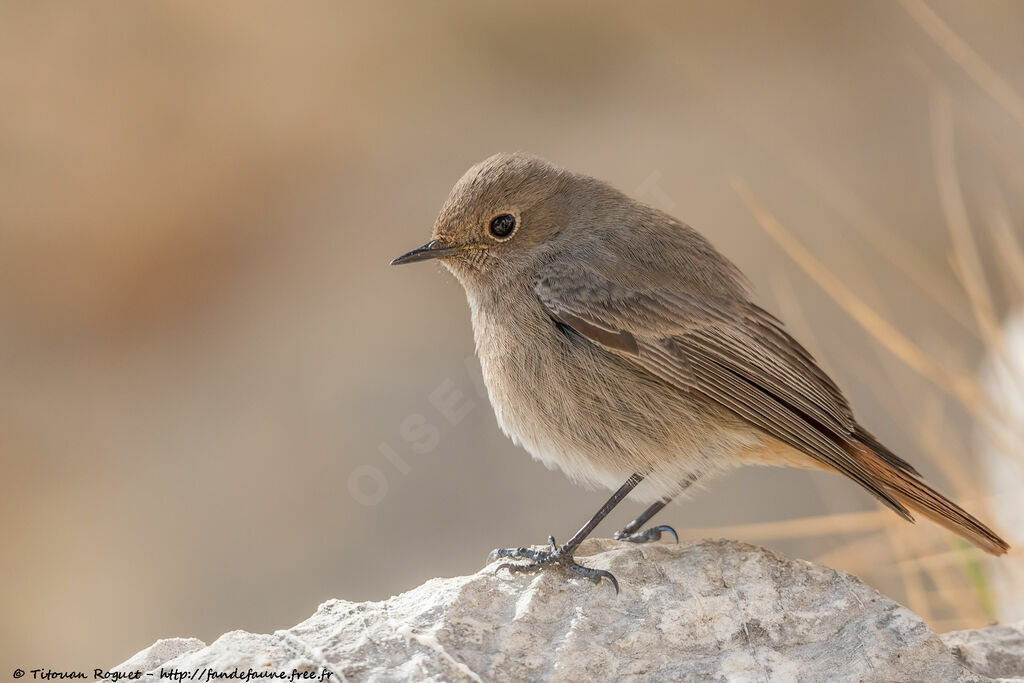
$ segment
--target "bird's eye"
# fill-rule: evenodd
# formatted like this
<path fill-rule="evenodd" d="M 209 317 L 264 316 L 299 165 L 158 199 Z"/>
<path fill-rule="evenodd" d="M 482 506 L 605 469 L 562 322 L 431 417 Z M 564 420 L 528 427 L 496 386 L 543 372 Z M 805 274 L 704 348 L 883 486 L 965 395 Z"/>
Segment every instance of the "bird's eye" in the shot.
<path fill-rule="evenodd" d="M 505 213 L 495 216 L 490 222 L 489 227 L 489 231 L 492 236 L 496 238 L 501 239 L 509 237 L 516 228 L 516 219 L 513 215 Z"/>

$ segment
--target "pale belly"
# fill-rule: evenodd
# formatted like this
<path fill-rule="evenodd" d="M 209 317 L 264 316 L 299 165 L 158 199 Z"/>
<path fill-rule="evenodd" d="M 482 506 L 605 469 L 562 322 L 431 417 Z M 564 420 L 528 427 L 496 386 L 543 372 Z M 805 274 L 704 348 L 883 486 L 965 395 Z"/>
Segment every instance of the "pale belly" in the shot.
<path fill-rule="evenodd" d="M 557 467 L 579 484 L 617 489 L 635 472 L 646 476 L 632 497 L 649 502 L 676 495 L 692 480 L 700 481 L 745 464 L 788 464 L 786 448 L 715 404 L 659 381 L 635 366 L 569 331 L 563 332 L 544 314 L 521 311 L 514 329 L 489 318 L 485 311 L 474 310 L 474 330 L 485 382 L 499 425 L 510 438 L 551 469 Z"/>

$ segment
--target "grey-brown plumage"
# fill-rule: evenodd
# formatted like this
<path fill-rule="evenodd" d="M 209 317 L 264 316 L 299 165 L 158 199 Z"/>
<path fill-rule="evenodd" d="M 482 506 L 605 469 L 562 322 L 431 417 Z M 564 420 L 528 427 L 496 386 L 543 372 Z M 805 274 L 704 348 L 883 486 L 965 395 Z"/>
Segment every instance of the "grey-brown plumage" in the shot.
<path fill-rule="evenodd" d="M 474 335 L 490 398 L 503 431 L 548 466 L 558 466 L 576 481 L 625 490 L 649 502 L 666 501 L 694 482 L 747 463 L 822 468 L 845 474 L 909 521 L 912 508 L 939 522 L 991 553 L 1001 554 L 1009 547 L 991 530 L 923 483 L 914 468 L 888 450 L 857 423 L 843 393 L 772 315 L 752 303 L 742 274 L 698 233 L 667 214 L 633 200 L 596 179 L 566 171 L 539 158 L 519 153 L 496 155 L 470 169 L 455 186 L 436 223 L 432 242 L 394 262 L 440 258 L 464 286 L 472 313 Z M 547 563 L 569 563 L 572 549 Z M 638 480 L 619 488 L 635 474 Z M 510 552 L 506 556 L 537 558 Z"/>

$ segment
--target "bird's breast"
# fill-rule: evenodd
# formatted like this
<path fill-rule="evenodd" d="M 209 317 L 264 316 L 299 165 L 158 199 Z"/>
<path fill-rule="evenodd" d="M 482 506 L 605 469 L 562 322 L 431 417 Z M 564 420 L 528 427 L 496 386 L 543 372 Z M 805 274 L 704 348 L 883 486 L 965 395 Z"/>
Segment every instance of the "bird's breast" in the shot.
<path fill-rule="evenodd" d="M 707 413 L 708 406 L 646 374 L 633 364 L 600 347 L 553 320 L 535 298 L 524 305 L 471 303 L 475 340 L 487 390 L 500 427 L 513 440 L 550 468 L 559 467 L 574 480 L 615 489 L 634 472 L 643 472 L 651 479 L 649 496 L 638 490 L 639 497 L 655 499 L 667 493 L 671 487 L 691 476 L 729 468 L 729 462 L 722 452 L 750 444 L 750 435 L 723 434 Z"/>

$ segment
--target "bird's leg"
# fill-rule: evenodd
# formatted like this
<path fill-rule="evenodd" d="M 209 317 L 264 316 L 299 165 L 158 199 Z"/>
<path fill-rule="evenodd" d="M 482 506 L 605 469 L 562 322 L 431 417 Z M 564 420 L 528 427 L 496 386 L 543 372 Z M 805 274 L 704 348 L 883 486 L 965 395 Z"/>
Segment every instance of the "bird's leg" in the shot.
<path fill-rule="evenodd" d="M 676 532 L 671 526 L 663 525 L 652 527 L 642 532 L 638 532 L 648 521 L 671 501 L 673 497 L 669 496 L 653 504 L 639 516 L 628 524 L 621 530 L 615 533 L 613 537 L 616 540 L 638 543 L 645 543 L 660 540 L 662 533 L 671 533 L 678 544 L 678 536 Z M 696 481 L 696 476 L 690 475 L 677 493 L 683 491 Z"/>
<path fill-rule="evenodd" d="M 535 572 L 551 567 L 561 567 L 597 582 L 604 578 L 609 579 L 618 594 L 619 589 L 617 580 L 610 572 L 581 566 L 574 561 L 574 553 L 580 544 L 612 510 L 624 498 L 643 480 L 643 476 L 634 473 L 597 512 L 570 540 L 561 546 L 557 545 L 552 535 L 548 540 L 551 550 L 536 550 L 524 547 L 495 549 L 488 557 L 489 561 L 500 558 L 521 559 L 530 560 L 525 564 L 503 563 L 498 569 L 507 568 L 511 573 Z"/>
<path fill-rule="evenodd" d="M 639 516 L 613 535 L 615 540 L 637 543 L 645 543 L 660 540 L 663 532 L 671 533 L 678 544 L 678 535 L 672 527 L 667 525 L 661 525 L 649 528 L 642 532 L 637 533 L 641 527 L 670 502 L 672 498 L 666 498 L 653 504 Z"/>

